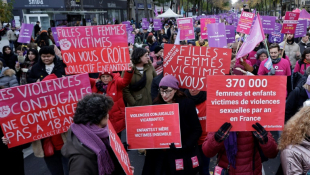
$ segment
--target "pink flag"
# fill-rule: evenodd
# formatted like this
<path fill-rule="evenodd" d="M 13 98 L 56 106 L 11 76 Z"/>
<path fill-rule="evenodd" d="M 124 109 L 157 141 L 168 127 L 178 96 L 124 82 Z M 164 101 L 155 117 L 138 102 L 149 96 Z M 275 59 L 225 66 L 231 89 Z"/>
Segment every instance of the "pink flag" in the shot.
<path fill-rule="evenodd" d="M 240 48 L 236 56 L 236 59 L 240 58 L 252 51 L 256 46 L 259 43 L 265 39 L 265 37 L 262 26 L 261 20 L 255 20 L 255 22 L 249 36 L 247 37 L 245 41 Z M 260 19 L 259 13 L 257 16 L 257 19 Z"/>

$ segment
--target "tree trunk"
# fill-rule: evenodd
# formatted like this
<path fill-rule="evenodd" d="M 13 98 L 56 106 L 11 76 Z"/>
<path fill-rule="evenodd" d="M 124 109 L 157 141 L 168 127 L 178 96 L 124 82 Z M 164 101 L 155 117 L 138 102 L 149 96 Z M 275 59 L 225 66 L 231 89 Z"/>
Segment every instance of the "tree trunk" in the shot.
<path fill-rule="evenodd" d="M 189 0 L 187 0 L 187 6 L 186 17 L 188 17 L 189 5 Z"/>
<path fill-rule="evenodd" d="M 208 0 L 206 0 L 207 5 L 206 8 L 206 13 L 209 14 L 208 4 Z"/>
<path fill-rule="evenodd" d="M 131 18 L 130 7 L 130 0 L 127 0 L 127 19 L 131 20 L 132 16 Z"/>
<path fill-rule="evenodd" d="M 144 8 L 145 18 L 149 19 L 148 8 L 147 4 L 147 0 L 144 0 Z"/>
<path fill-rule="evenodd" d="M 265 1 L 265 10 L 264 14 L 266 15 L 267 11 L 267 5 L 266 0 Z"/>

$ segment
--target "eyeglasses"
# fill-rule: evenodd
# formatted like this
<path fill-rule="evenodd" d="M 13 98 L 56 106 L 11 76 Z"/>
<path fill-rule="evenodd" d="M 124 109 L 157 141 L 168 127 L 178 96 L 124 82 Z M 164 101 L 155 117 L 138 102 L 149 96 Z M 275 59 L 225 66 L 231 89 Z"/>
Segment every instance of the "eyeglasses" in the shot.
<path fill-rule="evenodd" d="M 167 94 L 165 95 L 170 95 L 170 93 L 174 90 L 160 90 L 160 94 L 162 95 Z"/>

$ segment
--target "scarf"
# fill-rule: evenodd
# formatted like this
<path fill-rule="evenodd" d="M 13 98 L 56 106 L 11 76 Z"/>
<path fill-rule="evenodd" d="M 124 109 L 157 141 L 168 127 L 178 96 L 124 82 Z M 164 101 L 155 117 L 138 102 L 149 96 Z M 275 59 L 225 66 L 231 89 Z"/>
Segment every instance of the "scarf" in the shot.
<path fill-rule="evenodd" d="M 186 95 L 186 96 L 194 101 L 195 105 L 200 104 L 206 100 L 206 91 L 200 91 L 196 96 L 192 96 L 189 92 L 189 90 L 187 90 L 184 92 Z"/>
<path fill-rule="evenodd" d="M 20 70 L 21 72 L 20 80 L 20 84 L 23 85 L 27 84 L 27 75 L 29 71 L 30 73 L 30 71 L 32 68 L 32 67 L 35 63 L 35 61 L 25 61 L 22 67 L 23 68 L 27 68 L 28 70 L 28 72 L 22 72 L 24 71 Z"/>
<path fill-rule="evenodd" d="M 273 64 L 276 64 L 280 62 L 281 60 L 281 58 L 276 58 L 278 59 L 271 59 Z"/>
<path fill-rule="evenodd" d="M 309 61 L 305 59 L 304 60 L 303 62 L 306 64 L 310 64 L 310 61 Z"/>
<path fill-rule="evenodd" d="M 114 164 L 109 154 L 107 147 L 110 147 L 109 142 L 109 134 L 108 127 L 101 128 L 93 124 L 89 124 L 89 123 L 85 125 L 72 123 L 71 128 L 72 131 L 79 140 L 82 143 L 90 149 L 96 153 L 98 165 L 99 175 L 111 174 L 114 170 Z"/>
<path fill-rule="evenodd" d="M 224 144 L 227 156 L 229 163 L 230 164 L 236 169 L 235 164 L 236 166 L 236 158 L 235 160 L 237 153 L 238 150 L 237 145 L 237 132 L 230 132 L 228 137 L 224 142 Z"/>
<path fill-rule="evenodd" d="M 109 84 L 105 84 L 101 81 L 98 81 L 96 84 L 97 89 L 101 92 L 106 93 L 106 92 L 108 85 Z"/>

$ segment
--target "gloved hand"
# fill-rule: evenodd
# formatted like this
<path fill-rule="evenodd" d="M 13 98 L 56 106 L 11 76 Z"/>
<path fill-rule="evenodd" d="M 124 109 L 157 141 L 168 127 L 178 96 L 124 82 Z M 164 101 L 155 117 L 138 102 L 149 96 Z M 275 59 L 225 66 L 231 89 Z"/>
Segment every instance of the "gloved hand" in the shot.
<path fill-rule="evenodd" d="M 230 123 L 226 122 L 225 122 L 215 134 L 214 137 L 216 141 L 220 143 L 226 139 L 229 135 L 229 131 L 231 130 L 232 126 Z"/>
<path fill-rule="evenodd" d="M 175 151 L 176 149 L 174 142 L 173 144 L 172 142 L 169 146 L 171 151 Z"/>
<path fill-rule="evenodd" d="M 268 75 L 275 75 L 275 70 L 272 66 L 269 73 L 268 71 Z"/>
<path fill-rule="evenodd" d="M 263 126 L 258 123 L 252 125 L 252 127 L 257 131 L 253 131 L 254 136 L 256 137 L 261 144 L 266 144 L 268 141 L 268 136 L 267 136 L 268 134 L 266 130 L 265 130 Z"/>
<path fill-rule="evenodd" d="M 162 65 L 163 63 L 163 61 L 157 61 L 157 63 L 156 61 L 157 65 Z"/>

